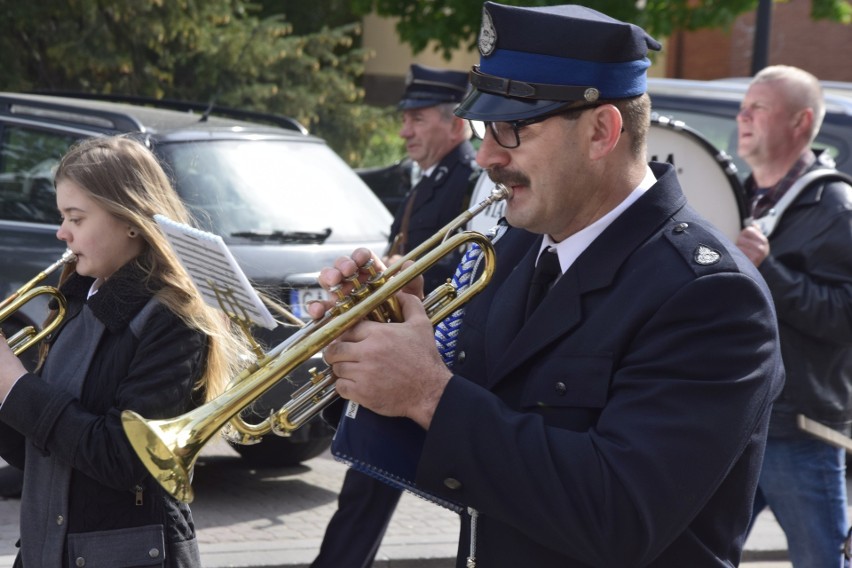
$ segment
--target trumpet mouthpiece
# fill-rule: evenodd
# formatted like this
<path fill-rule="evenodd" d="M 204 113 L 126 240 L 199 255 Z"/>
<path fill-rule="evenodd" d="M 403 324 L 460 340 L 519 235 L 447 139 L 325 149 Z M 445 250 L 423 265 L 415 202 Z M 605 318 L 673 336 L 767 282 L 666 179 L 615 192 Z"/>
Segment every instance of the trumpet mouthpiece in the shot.
<path fill-rule="evenodd" d="M 66 250 L 63 254 L 60 260 L 63 264 L 65 263 L 72 262 L 76 260 L 76 256 L 70 249 L 66 249 Z"/>
<path fill-rule="evenodd" d="M 492 197 L 496 200 L 500 200 L 509 199 L 512 194 L 512 190 L 507 186 L 503 184 L 497 183 L 492 191 Z"/>

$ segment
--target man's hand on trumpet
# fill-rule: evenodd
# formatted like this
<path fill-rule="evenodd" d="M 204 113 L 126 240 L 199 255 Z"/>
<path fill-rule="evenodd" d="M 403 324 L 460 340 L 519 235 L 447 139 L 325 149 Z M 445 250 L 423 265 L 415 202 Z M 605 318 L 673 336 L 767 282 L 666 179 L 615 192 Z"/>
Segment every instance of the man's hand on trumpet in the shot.
<path fill-rule="evenodd" d="M 366 268 L 372 259 L 372 269 L 377 273 L 385 271 L 390 264 L 403 258 L 397 255 L 389 259 L 382 259 L 366 248 L 358 248 L 348 257 L 338 257 L 333 267 L 322 268 L 317 282 L 326 290 L 339 286 L 342 294 L 347 295 L 353 291 L 355 285 L 350 281 L 356 274 L 362 283 L 366 282 L 372 274 Z M 314 301 L 307 305 L 308 312 L 314 320 L 319 319 L 338 301 L 335 293 L 330 299 L 323 301 Z M 414 279 L 403 288 L 404 292 L 414 295 L 421 299 L 424 297 L 422 276 Z M 408 261 L 403 267 L 409 266 L 412 261 Z"/>
<path fill-rule="evenodd" d="M 325 349 L 323 358 L 332 368 L 337 379 L 336 390 L 341 397 L 358 403 L 380 414 L 388 416 L 406 416 L 427 429 L 439 400 L 452 374 L 443 362 L 434 342 L 434 329 L 421 301 L 423 287 L 421 278 L 417 278 L 397 294 L 403 314 L 403 321 L 399 323 L 381 323 L 370 321 L 362 321 L 344 333 Z M 321 270 L 319 284 L 326 289 L 343 284 L 343 293 L 349 293 L 353 285 L 345 281 L 360 270 L 371 257 L 379 271 L 385 270 L 384 264 L 367 249 L 357 249 L 352 256 L 338 259 L 333 267 Z M 308 306 L 309 313 L 317 320 L 335 303 L 333 299 L 325 302 L 314 302 Z"/>

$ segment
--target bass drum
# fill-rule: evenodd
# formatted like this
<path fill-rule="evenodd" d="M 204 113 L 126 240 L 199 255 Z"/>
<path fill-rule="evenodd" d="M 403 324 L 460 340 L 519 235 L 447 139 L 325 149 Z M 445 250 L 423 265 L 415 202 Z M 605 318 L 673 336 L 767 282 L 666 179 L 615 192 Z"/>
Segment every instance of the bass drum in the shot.
<path fill-rule="evenodd" d="M 735 241 L 741 230 L 746 216 L 746 203 L 744 190 L 731 157 L 713 146 L 702 134 L 679 121 L 656 115 L 652 118 L 647 144 L 649 161 L 668 162 L 674 166 L 684 193 L 690 205 L 717 227 L 727 237 Z"/>

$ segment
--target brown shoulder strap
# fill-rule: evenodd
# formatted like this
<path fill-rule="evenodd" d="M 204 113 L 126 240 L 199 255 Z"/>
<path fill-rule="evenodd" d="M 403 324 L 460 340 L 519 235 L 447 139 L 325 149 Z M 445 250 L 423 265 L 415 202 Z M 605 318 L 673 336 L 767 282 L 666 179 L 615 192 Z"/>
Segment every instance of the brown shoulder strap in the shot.
<path fill-rule="evenodd" d="M 406 247 L 408 239 L 408 231 L 413 207 L 417 192 L 417 185 L 411 191 L 408 198 L 401 222 L 399 231 L 395 237 L 387 256 L 402 255 L 406 254 Z"/>

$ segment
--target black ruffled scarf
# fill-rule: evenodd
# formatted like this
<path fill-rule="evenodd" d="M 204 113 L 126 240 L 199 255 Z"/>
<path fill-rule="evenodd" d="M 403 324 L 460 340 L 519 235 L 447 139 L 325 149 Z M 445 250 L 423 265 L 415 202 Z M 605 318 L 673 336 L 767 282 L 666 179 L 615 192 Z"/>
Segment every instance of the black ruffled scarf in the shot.
<path fill-rule="evenodd" d="M 87 300 L 86 297 L 95 279 L 72 273 L 60 289 L 70 303 L 79 304 L 87 303 L 95 316 L 103 323 L 110 332 L 118 332 L 127 327 L 131 320 L 156 292 L 160 287 L 153 289 L 148 287 L 154 283 L 148 281 L 148 272 L 135 261 L 131 261 L 122 267 L 100 286 L 96 294 Z"/>

